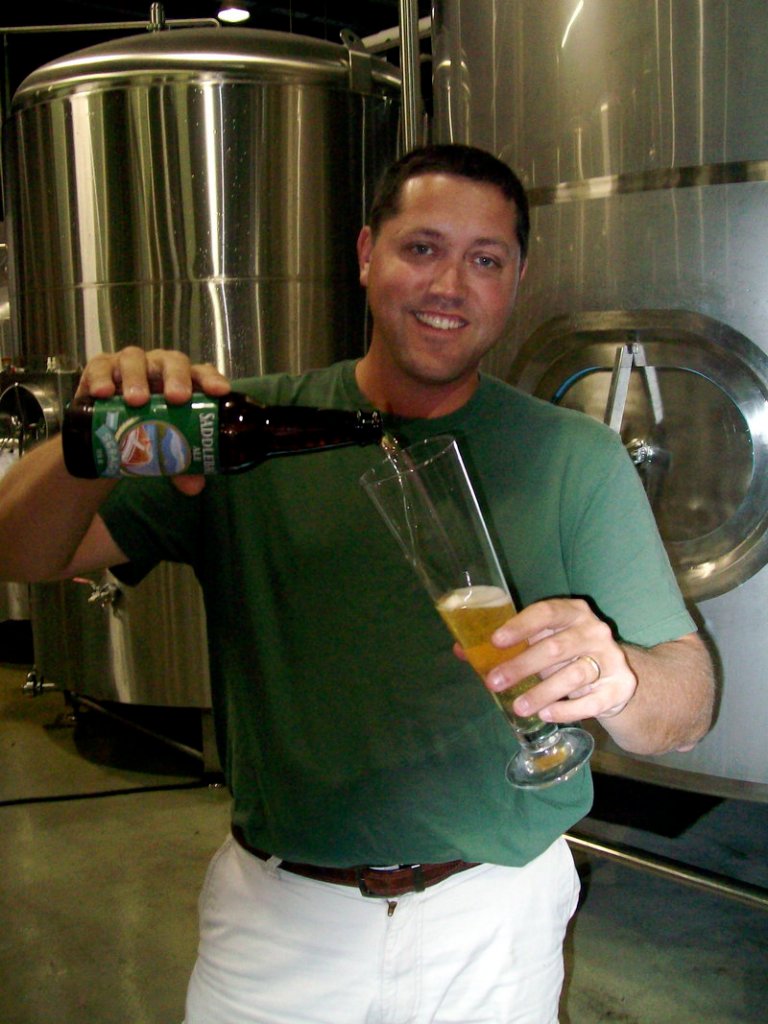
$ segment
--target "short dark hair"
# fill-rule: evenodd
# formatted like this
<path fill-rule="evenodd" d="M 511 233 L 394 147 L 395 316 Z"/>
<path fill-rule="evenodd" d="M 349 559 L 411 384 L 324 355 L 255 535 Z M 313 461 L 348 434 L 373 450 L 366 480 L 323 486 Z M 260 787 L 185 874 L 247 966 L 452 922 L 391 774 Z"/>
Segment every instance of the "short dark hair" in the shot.
<path fill-rule="evenodd" d="M 426 174 L 449 174 L 497 186 L 508 200 L 516 204 L 517 237 L 522 260 L 526 259 L 530 229 L 529 208 L 526 193 L 517 175 L 504 163 L 490 153 L 476 147 L 458 144 L 439 144 L 422 147 L 408 152 L 392 164 L 384 174 L 375 193 L 368 220 L 369 225 L 375 237 L 384 221 L 397 215 L 402 187 L 409 179 Z"/>

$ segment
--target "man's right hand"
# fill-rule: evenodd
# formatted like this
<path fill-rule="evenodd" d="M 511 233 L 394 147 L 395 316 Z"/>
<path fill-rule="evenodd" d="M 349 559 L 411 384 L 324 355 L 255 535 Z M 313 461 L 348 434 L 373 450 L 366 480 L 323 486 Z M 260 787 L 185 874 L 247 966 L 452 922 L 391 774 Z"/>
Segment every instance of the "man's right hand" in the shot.
<path fill-rule="evenodd" d="M 130 406 L 140 406 L 148 401 L 151 393 L 163 393 L 170 404 L 181 404 L 189 400 L 194 390 L 215 396 L 226 395 L 231 388 L 228 379 L 211 364 L 192 364 L 187 355 L 179 351 L 162 349 L 146 350 L 131 345 L 114 353 L 101 353 L 90 359 L 84 370 L 77 388 L 76 397 L 108 398 L 117 393 L 121 393 Z"/>
<path fill-rule="evenodd" d="M 162 393 L 170 405 L 181 404 L 189 401 L 194 390 L 218 397 L 230 392 L 229 380 L 211 364 L 192 364 L 187 355 L 179 351 L 162 349 L 146 350 L 131 345 L 115 353 L 101 353 L 93 357 L 86 365 L 77 388 L 76 397 L 108 398 L 121 393 L 127 404 L 135 408 L 145 404 L 153 393 Z M 182 475 L 173 478 L 173 483 L 180 492 L 190 495 L 199 493 L 205 485 L 204 476 Z"/>

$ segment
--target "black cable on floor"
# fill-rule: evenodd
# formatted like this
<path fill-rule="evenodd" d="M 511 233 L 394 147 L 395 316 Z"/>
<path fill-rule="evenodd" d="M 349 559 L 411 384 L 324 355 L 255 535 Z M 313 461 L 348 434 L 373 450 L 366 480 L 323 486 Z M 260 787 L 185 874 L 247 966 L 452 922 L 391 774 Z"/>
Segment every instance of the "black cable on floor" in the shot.
<path fill-rule="evenodd" d="M 19 798 L 8 800 L 0 800 L 0 807 L 16 806 L 31 804 L 60 802 L 130 795 L 141 793 L 161 792 L 215 787 L 221 784 L 205 779 L 190 781 L 192 782 L 109 790 L 93 792 L 34 797 Z"/>

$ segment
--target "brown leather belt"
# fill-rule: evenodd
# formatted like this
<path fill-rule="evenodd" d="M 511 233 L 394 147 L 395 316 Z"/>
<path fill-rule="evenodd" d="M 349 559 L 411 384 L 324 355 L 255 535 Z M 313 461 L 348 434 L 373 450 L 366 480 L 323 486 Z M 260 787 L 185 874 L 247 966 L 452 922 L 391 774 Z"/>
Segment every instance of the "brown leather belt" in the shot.
<path fill-rule="evenodd" d="M 363 895 L 369 897 L 391 899 L 412 892 L 419 892 L 457 873 L 479 865 L 461 860 L 447 862 L 404 865 L 382 868 L 363 866 L 348 868 L 326 867 L 280 860 L 279 868 L 304 877 L 335 884 L 358 888 Z M 250 845 L 246 840 L 239 826 L 232 826 L 233 837 L 242 848 L 262 860 L 269 860 L 271 855 Z"/>

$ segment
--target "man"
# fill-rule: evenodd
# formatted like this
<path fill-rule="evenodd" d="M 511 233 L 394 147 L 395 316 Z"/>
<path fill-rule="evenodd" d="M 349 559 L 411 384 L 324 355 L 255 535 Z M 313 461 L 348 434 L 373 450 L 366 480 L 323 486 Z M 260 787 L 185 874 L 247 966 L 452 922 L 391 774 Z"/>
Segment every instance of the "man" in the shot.
<path fill-rule="evenodd" d="M 506 722 L 462 658 L 356 481 L 382 455 L 375 449 L 347 449 L 270 462 L 243 476 L 151 482 L 76 482 L 65 473 L 57 440 L 32 451 L 7 478 L 0 500 L 0 548 L 5 579 L 66 577 L 111 564 L 130 581 L 164 558 L 192 563 L 205 593 L 215 716 L 222 759 L 233 796 L 233 833 L 213 860 L 201 899 L 201 945 L 188 993 L 187 1024 L 238 1022 L 339 1024 L 382 1021 L 542 1024 L 555 1023 L 562 978 L 562 940 L 579 888 L 562 833 L 590 809 L 589 770 L 544 791 L 519 791 L 505 783 L 504 766 L 516 746 Z M 267 402 L 380 408 L 403 443 L 454 433 L 469 465 L 522 611 L 494 635 L 499 647 L 528 646 L 489 674 L 485 686 L 499 691 L 534 673 L 542 681 L 515 702 L 515 711 L 562 723 L 595 717 L 624 749 L 646 754 L 693 746 L 710 726 L 713 687 L 710 661 L 681 600 L 636 474 L 615 434 L 586 417 L 539 402 L 477 371 L 480 361 L 502 335 L 525 271 L 528 224 L 526 198 L 515 176 L 495 158 L 472 148 L 444 145 L 407 154 L 387 175 L 357 243 L 361 283 L 367 288 L 372 319 L 371 345 L 363 358 L 294 378 L 283 375 L 237 385 Z M 104 398 L 120 387 L 131 405 L 144 403 L 151 387 L 180 403 L 196 388 L 223 395 L 230 384 L 210 366 L 193 366 L 179 353 L 130 349 L 90 360 L 78 392 Z"/>

